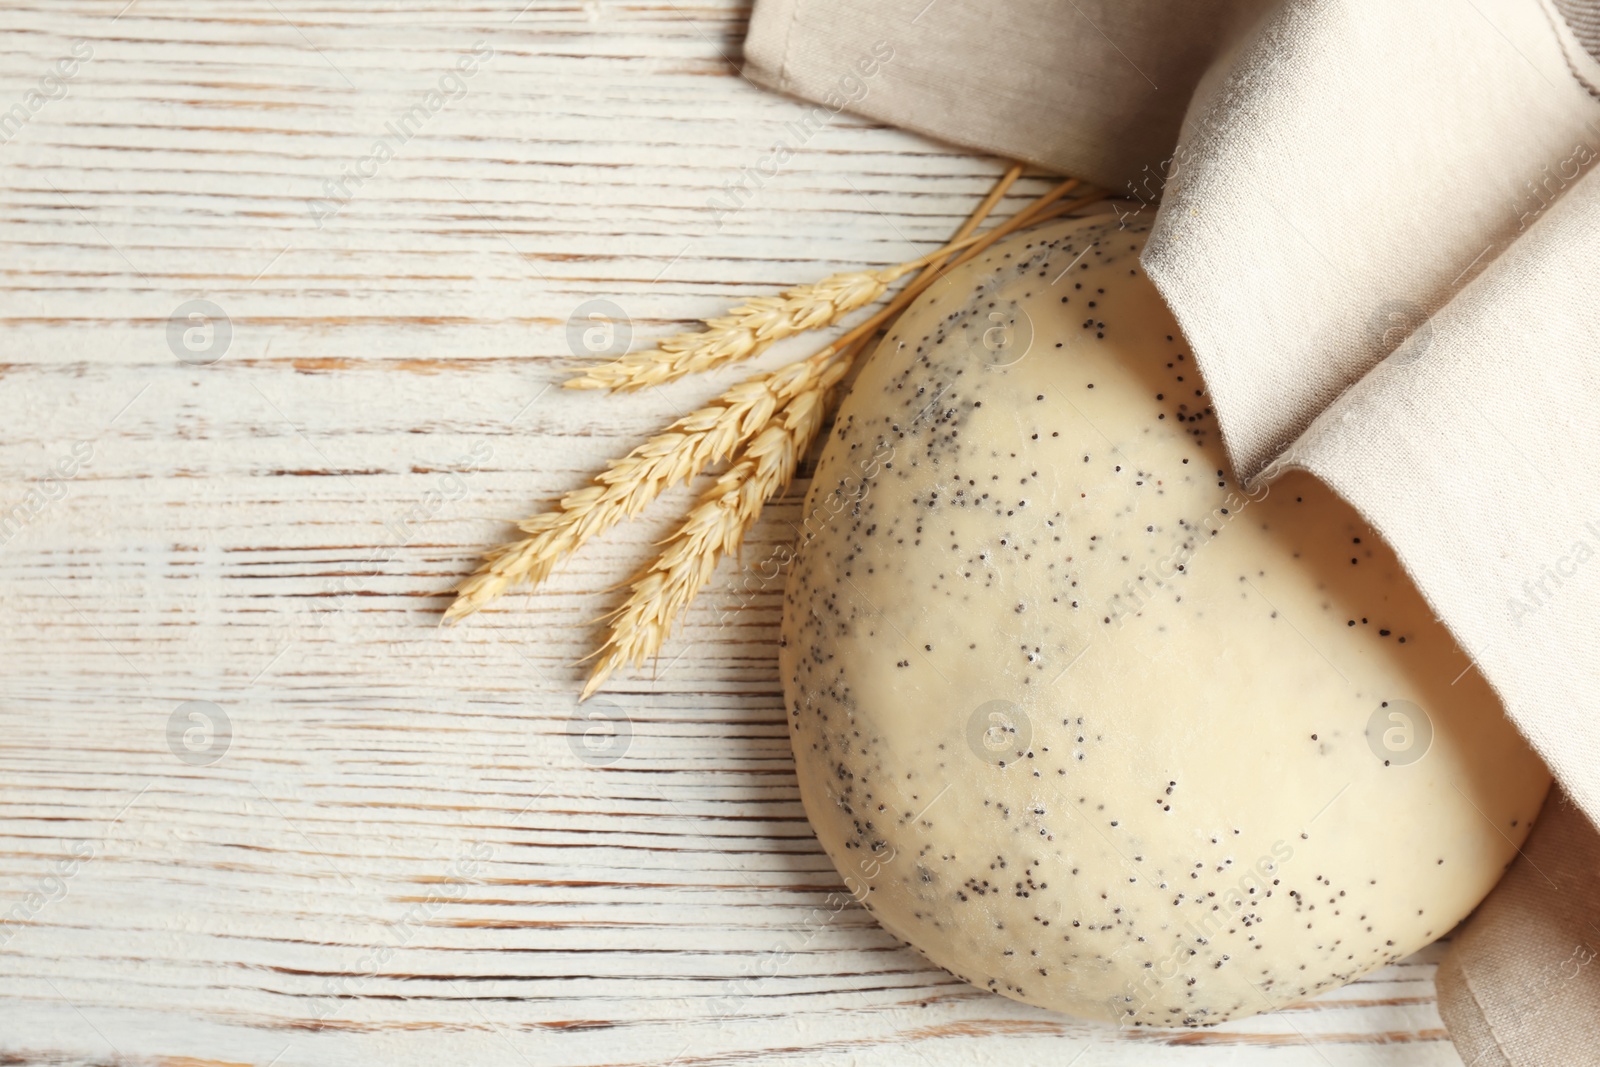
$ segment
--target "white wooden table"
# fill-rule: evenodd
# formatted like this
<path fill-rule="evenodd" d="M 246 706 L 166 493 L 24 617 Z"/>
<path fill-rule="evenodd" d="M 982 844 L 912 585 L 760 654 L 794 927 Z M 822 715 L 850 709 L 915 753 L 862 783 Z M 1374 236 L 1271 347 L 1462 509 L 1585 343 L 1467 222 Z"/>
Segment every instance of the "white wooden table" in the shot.
<path fill-rule="evenodd" d="M 0 1063 L 94 1064 L 1072 1064 L 1456 1064 L 1432 1001 L 1436 948 L 1297 1009 L 1200 1033 L 1121 1033 L 1047 1014 L 967 987 L 897 944 L 855 905 L 834 912 L 839 881 L 809 832 L 792 775 L 774 656 L 779 590 L 739 608 L 727 563 L 655 670 L 620 675 L 606 697 L 622 725 L 612 750 L 584 748 L 571 717 L 595 618 L 680 508 L 686 492 L 585 552 L 539 595 L 514 597 L 460 628 L 436 626 L 453 585 L 514 518 L 533 511 L 742 371 L 623 399 L 551 389 L 574 364 L 567 320 L 587 299 L 613 300 L 645 341 L 738 300 L 856 265 L 897 263 L 938 245 L 1004 166 L 840 115 L 720 228 L 707 199 L 764 156 L 800 107 L 740 80 L 735 65 L 749 10 L 737 1 L 385 4 L 356 0 L 17 0 L 0 6 L 0 252 L 0 427 Z M 803 482 L 762 520 L 750 552 L 786 538 Z M 476 48 L 476 67 L 431 104 L 427 95 Z M 1004 212 L 1045 186 L 1025 179 Z"/>

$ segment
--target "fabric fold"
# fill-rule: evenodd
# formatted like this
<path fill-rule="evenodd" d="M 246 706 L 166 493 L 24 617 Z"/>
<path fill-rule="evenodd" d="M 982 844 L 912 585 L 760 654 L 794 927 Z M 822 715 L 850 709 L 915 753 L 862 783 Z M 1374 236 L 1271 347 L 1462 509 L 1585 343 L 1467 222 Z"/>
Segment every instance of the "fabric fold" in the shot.
<path fill-rule="evenodd" d="M 854 113 L 971 148 L 1058 170 L 1121 192 L 1171 152 L 1192 92 L 1220 47 L 1271 5 L 1269 0 L 1191 0 L 1182 4 L 1080 0 L 1065 6 L 1054 0 L 1002 0 L 994 3 L 930 0 L 760 0 L 745 43 L 745 75 L 761 86 L 821 103 L 841 93 Z M 853 63 L 880 42 L 894 55 L 862 88 L 849 83 Z"/>
<path fill-rule="evenodd" d="M 1595 1005 L 1600 1003 L 1600 924 L 1591 910 L 1593 886 L 1600 877 L 1600 839 L 1582 813 L 1558 790 L 1547 800 L 1538 832 L 1495 891 L 1457 933 L 1452 950 L 1437 972 L 1440 1012 L 1465 1063 L 1474 1067 L 1594 1063 L 1596 1046 L 1584 1037 L 1593 1033 Z"/>
<path fill-rule="evenodd" d="M 1600 832 L 1600 718 L 1591 706 L 1600 695 L 1600 441 L 1600 176 L 1600 0 L 1209 0 L 1178 6 L 1151 0 L 934 0 L 758 0 L 747 44 L 747 74 L 760 85 L 818 100 L 837 95 L 851 60 L 880 42 L 894 57 L 840 104 L 871 118 L 1090 180 L 1125 197 L 1122 212 L 1156 217 L 1144 265 L 1184 329 L 1209 390 L 1236 473 L 1255 483 L 1291 466 L 1309 469 L 1352 503 L 1382 532 L 1471 659 L 1557 777 L 1572 806 L 1552 804 L 1519 863 L 1464 928 L 1440 972 L 1440 1008 L 1468 1063 L 1586 1063 L 1600 1043 L 1600 989 L 1588 964 L 1535 1026 L 1516 1023 L 1530 1012 L 1525 977 L 1562 963 L 1550 958 L 1561 938 L 1600 949 Z M 1554 848 L 1577 867 L 1555 881 L 1524 871 Z"/>

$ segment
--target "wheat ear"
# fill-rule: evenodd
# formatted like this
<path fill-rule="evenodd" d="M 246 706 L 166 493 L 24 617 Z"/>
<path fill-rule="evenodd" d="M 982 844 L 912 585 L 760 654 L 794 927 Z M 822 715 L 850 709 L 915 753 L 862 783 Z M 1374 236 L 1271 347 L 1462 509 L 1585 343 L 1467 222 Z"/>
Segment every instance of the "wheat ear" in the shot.
<path fill-rule="evenodd" d="M 810 358 L 746 380 L 611 463 L 587 486 L 563 496 L 555 509 L 521 521 L 517 526 L 527 537 L 490 549 L 477 570 L 460 585 L 457 597 L 443 617 L 447 623 L 470 614 L 515 586 L 540 584 L 561 560 L 593 536 L 634 515 L 672 485 L 683 482 L 732 453 L 766 426 L 778 410 L 831 373 L 826 366 L 833 352 L 826 350 Z"/>
<path fill-rule="evenodd" d="M 593 536 L 634 515 L 672 485 L 688 479 L 731 453 L 763 428 L 781 406 L 810 387 L 837 357 L 842 357 L 841 375 L 864 345 L 942 272 L 977 255 L 1001 236 L 1045 215 L 1045 209 L 1077 183 L 1065 182 L 1006 223 L 974 238 L 968 236 L 1016 177 L 1010 171 L 949 245 L 903 267 L 927 268 L 876 315 L 805 360 L 746 380 L 613 462 L 586 487 L 563 496 L 554 510 L 524 520 L 517 525 L 526 537 L 490 549 L 475 572 L 464 581 L 442 620 L 449 623 L 472 613 L 516 586 L 540 584 L 561 560 Z M 940 260 L 963 249 L 964 253 L 948 266 Z M 1093 198 L 1084 198 L 1062 208 L 1067 211 Z"/>
<path fill-rule="evenodd" d="M 617 668 L 629 663 L 638 665 L 657 654 L 682 612 L 710 579 L 721 556 L 737 550 L 766 503 L 790 484 L 798 462 L 814 439 L 824 419 L 826 393 L 848 370 L 850 360 L 836 360 L 827 365 L 812 387 L 796 396 L 749 444 L 736 462 L 704 493 L 668 541 L 659 558 L 632 581 L 630 597 L 613 615 L 607 638 L 595 654 L 599 657 L 579 699 L 586 699 L 600 688 Z"/>
<path fill-rule="evenodd" d="M 767 501 L 791 481 L 795 464 L 814 438 L 824 416 L 826 395 L 877 333 L 912 299 L 903 292 L 882 312 L 805 361 L 828 361 L 808 392 L 797 396 L 747 449 L 739 461 L 719 478 L 671 538 L 656 561 L 632 581 L 629 599 L 611 615 L 613 621 L 580 699 L 586 699 L 599 689 L 619 667 L 631 662 L 637 665 L 658 654 L 676 621 L 711 577 L 721 556 L 739 547 Z M 950 255 L 966 246 L 985 247 L 970 237 L 1021 174 L 1021 164 L 1011 166 L 957 232 L 949 246 L 913 265 L 923 268 L 911 286 L 933 281 Z"/>
<path fill-rule="evenodd" d="M 760 297 L 731 310 L 728 314 L 704 321 L 705 331 L 680 333 L 658 343 L 654 349 L 625 355 L 619 359 L 585 370 L 563 384 L 568 388 L 633 391 L 755 356 L 776 341 L 802 332 L 831 325 L 850 312 L 879 300 L 894 281 L 920 267 L 970 246 L 977 238 L 961 238 L 919 259 L 880 270 L 837 273 L 815 283 L 792 287 L 777 297 Z"/>

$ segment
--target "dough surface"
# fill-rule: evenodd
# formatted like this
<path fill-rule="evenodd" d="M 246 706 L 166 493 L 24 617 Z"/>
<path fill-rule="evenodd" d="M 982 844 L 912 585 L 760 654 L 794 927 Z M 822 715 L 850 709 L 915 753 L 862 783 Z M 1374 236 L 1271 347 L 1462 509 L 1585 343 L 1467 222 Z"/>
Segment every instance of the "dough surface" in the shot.
<path fill-rule="evenodd" d="M 925 292 L 869 361 L 840 409 L 811 487 L 786 596 L 780 662 L 802 797 L 813 828 L 850 889 L 890 932 L 964 980 L 1034 1005 L 1129 1025 L 1202 1026 L 1282 1006 L 1345 983 L 1446 933 L 1481 900 L 1516 854 L 1544 798 L 1550 778 L 1386 547 L 1350 507 L 1309 476 L 1291 472 L 1252 498 L 1232 480 L 1207 396 L 1178 328 L 1137 262 L 1145 234 L 1104 219 L 1055 222 L 1012 238 Z"/>

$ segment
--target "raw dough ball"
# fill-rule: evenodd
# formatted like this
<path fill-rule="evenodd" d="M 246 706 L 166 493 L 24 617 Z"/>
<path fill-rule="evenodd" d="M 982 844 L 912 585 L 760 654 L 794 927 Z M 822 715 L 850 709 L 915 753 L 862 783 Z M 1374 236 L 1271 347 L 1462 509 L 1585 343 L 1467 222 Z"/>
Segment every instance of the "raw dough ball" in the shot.
<path fill-rule="evenodd" d="M 1343 984 L 1440 936 L 1471 911 L 1517 853 L 1549 785 L 1548 775 L 1385 546 L 1350 507 L 1309 476 L 1291 473 L 1253 500 L 1229 477 L 1215 418 L 1178 328 L 1137 262 L 1144 234 L 1102 221 L 1056 223 L 1016 237 L 927 291 L 863 369 L 835 422 L 807 501 L 801 545 L 786 595 L 781 666 L 803 801 L 820 840 L 850 888 L 890 931 L 966 981 L 1038 1006 L 1137 1025 L 1206 1025 L 1270 1009 Z"/>

